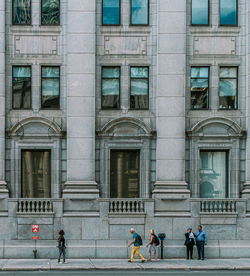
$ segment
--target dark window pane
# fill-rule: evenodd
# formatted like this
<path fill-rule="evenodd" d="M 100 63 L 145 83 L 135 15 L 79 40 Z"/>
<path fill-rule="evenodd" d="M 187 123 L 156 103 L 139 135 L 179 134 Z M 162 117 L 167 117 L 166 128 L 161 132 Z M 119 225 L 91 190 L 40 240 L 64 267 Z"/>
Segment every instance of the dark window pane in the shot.
<path fill-rule="evenodd" d="M 30 67 L 13 67 L 12 89 L 13 93 L 12 98 L 12 105 L 13 109 L 27 109 L 31 108 L 31 72 Z"/>
<path fill-rule="evenodd" d="M 42 108 L 51 108 L 55 109 L 59 108 L 60 104 L 60 71 L 59 67 L 42 67 Z"/>
<path fill-rule="evenodd" d="M 105 78 L 119 78 L 120 76 L 120 68 L 118 67 L 112 68 L 114 67 L 106 68 L 108 67 L 104 68 L 103 67 L 102 73 L 102 77 Z"/>
<path fill-rule="evenodd" d="M 207 25 L 208 23 L 208 0 L 192 0 L 192 24 L 195 25 Z"/>
<path fill-rule="evenodd" d="M 208 96 L 209 78 L 208 80 L 209 74 L 209 68 L 207 67 L 192 67 L 191 70 L 191 85 L 190 83 L 191 91 L 191 108 L 194 109 L 207 109 L 208 107 Z"/>
<path fill-rule="evenodd" d="M 236 25 L 237 23 L 237 0 L 220 0 L 220 24 L 223 25 Z"/>
<path fill-rule="evenodd" d="M 28 151 L 24 150 L 26 151 L 22 151 L 22 198 L 50 198 L 51 194 L 51 162 L 50 151 Z"/>
<path fill-rule="evenodd" d="M 219 99 L 219 103 L 220 109 L 236 109 L 237 107 L 237 68 L 223 67 L 225 68 L 220 68 L 220 82 Z"/>
<path fill-rule="evenodd" d="M 41 24 L 43 25 L 58 25 L 60 21 L 60 0 L 41 0 L 42 1 L 42 5 Z"/>
<path fill-rule="evenodd" d="M 148 23 L 148 0 L 131 0 L 131 24 L 140 25 L 147 25 Z"/>
<path fill-rule="evenodd" d="M 200 198 L 225 198 L 228 196 L 227 191 L 227 181 L 228 177 L 227 162 L 227 152 L 213 152 L 201 151 L 200 156 Z"/>
<path fill-rule="evenodd" d="M 139 151 L 111 151 L 110 162 L 110 198 L 139 198 L 139 158 L 140 154 Z"/>
<path fill-rule="evenodd" d="M 119 25 L 120 23 L 120 1 L 118 0 L 103 0 L 103 24 L 112 25 Z"/>
<path fill-rule="evenodd" d="M 13 0 L 13 24 L 20 24 L 27 25 L 31 24 L 31 0 Z"/>

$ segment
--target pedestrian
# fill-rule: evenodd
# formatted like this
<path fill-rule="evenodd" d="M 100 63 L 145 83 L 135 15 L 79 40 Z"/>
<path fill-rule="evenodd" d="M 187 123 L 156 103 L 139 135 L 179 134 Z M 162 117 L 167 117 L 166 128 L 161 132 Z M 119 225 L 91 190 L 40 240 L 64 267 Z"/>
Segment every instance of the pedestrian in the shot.
<path fill-rule="evenodd" d="M 205 231 L 202 230 L 202 226 L 200 224 L 198 227 L 198 232 L 196 232 L 195 236 L 197 249 L 198 253 L 198 260 L 202 259 L 203 261 L 204 259 L 204 248 L 206 244 L 207 246 L 207 236 L 205 232 Z"/>
<path fill-rule="evenodd" d="M 185 234 L 186 239 L 184 244 L 186 247 L 186 251 L 187 257 L 186 255 L 187 260 L 192 259 L 193 259 L 193 247 L 195 244 L 195 235 L 192 231 L 192 228 L 188 228 L 186 233 Z"/>
<path fill-rule="evenodd" d="M 132 229 L 131 227 L 130 232 L 133 236 L 133 240 L 128 246 L 129 248 L 132 244 L 133 245 L 132 249 L 131 256 L 130 260 L 127 262 L 133 262 L 134 260 L 134 255 L 137 254 L 141 259 L 143 264 L 144 261 L 145 263 L 145 259 L 140 252 L 140 246 L 142 245 L 142 241 L 141 236 L 137 234 L 133 228 Z"/>
<path fill-rule="evenodd" d="M 149 245 L 149 254 L 148 261 L 151 261 L 151 257 L 153 253 L 154 254 L 155 260 L 156 261 L 158 260 L 157 255 L 157 246 L 159 245 L 159 241 L 158 237 L 154 234 L 154 230 L 152 228 L 150 231 L 150 236 L 151 234 L 150 240 L 148 244 L 145 246 L 148 247 Z"/>
<path fill-rule="evenodd" d="M 64 230 L 60 230 L 59 233 L 58 244 L 59 254 L 58 259 L 58 263 L 60 263 L 61 256 L 63 257 L 63 261 L 64 265 L 66 261 L 65 258 L 65 251 L 66 247 L 65 245 Z"/>

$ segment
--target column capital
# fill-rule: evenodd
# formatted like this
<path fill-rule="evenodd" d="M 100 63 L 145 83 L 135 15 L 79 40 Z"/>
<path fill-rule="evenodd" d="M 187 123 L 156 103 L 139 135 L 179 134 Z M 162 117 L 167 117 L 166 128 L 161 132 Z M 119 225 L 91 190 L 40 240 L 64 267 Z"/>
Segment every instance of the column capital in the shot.
<path fill-rule="evenodd" d="M 4 181 L 0 181 L 0 198 L 9 198 L 9 191 L 7 187 L 7 183 Z"/>
<path fill-rule="evenodd" d="M 242 196 L 242 198 L 249 198 L 250 200 L 250 181 L 246 181 L 244 184 L 243 189 L 241 192 Z"/>

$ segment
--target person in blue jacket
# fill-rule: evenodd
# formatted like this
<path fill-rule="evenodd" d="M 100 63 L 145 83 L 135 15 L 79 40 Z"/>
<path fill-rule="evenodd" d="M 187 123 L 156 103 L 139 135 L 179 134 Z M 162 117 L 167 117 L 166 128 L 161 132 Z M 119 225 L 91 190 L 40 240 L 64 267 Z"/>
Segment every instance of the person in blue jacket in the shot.
<path fill-rule="evenodd" d="M 206 244 L 207 246 L 207 236 L 205 232 L 205 231 L 202 230 L 202 226 L 200 224 L 198 227 L 198 230 L 195 235 L 196 243 L 198 253 L 198 257 L 199 261 L 200 259 L 204 260 L 204 248 Z"/>

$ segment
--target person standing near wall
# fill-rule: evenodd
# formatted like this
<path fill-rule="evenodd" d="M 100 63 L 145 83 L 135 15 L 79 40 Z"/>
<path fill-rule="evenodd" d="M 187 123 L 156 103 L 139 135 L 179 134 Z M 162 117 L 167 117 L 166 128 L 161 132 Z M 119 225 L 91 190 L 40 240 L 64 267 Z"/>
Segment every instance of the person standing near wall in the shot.
<path fill-rule="evenodd" d="M 193 247 L 195 243 L 195 235 L 192 231 L 192 228 L 188 228 L 186 233 L 185 234 L 186 239 L 184 244 L 186 247 L 187 260 L 192 259 L 193 259 Z"/>
<path fill-rule="evenodd" d="M 65 265 L 66 260 L 65 259 L 65 254 L 66 256 L 65 251 L 66 247 L 65 245 L 64 230 L 60 230 L 59 232 L 58 245 L 59 252 L 58 259 L 58 263 L 60 263 L 61 256 L 63 256 L 63 262 Z"/>
<path fill-rule="evenodd" d="M 132 229 L 131 227 L 130 232 L 133 236 L 133 240 L 128 246 L 129 248 L 132 244 L 133 246 L 131 254 L 131 259 L 127 262 L 133 262 L 134 260 L 134 255 L 136 254 L 141 258 L 142 262 L 145 262 L 145 259 L 140 252 L 140 246 L 142 245 L 142 241 L 141 237 L 137 234 L 133 228 Z"/>
<path fill-rule="evenodd" d="M 204 248 L 206 244 L 207 246 L 207 236 L 205 232 L 205 231 L 202 230 L 202 226 L 200 224 L 198 227 L 198 232 L 196 232 L 195 236 L 196 240 L 196 244 L 198 253 L 198 260 L 202 259 L 203 261 L 204 259 Z"/>

